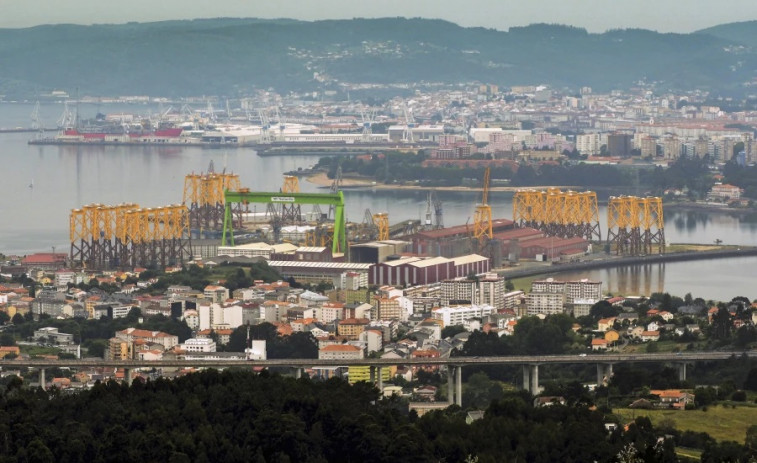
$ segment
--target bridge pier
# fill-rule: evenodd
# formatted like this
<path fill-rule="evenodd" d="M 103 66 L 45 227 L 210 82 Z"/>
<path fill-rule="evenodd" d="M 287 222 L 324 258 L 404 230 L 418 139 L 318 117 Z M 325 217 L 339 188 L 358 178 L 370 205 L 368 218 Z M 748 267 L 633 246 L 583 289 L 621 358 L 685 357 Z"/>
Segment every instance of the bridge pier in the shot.
<path fill-rule="evenodd" d="M 124 371 L 124 378 L 127 386 L 131 386 L 133 380 L 132 379 L 132 369 L 130 368 L 125 368 Z"/>
<path fill-rule="evenodd" d="M 522 366 L 523 372 L 523 388 L 530 393 L 536 395 L 539 391 L 539 364 L 527 364 Z"/>
<path fill-rule="evenodd" d="M 462 406 L 462 366 L 455 366 L 456 380 L 456 387 L 455 402 L 457 406 Z"/>
<path fill-rule="evenodd" d="M 40 367 L 39 372 L 39 379 L 40 387 L 44 390 L 46 390 L 46 386 L 45 369 Z"/>
<path fill-rule="evenodd" d="M 376 380 L 375 377 L 375 373 L 376 367 L 374 366 L 370 366 L 369 369 L 369 381 L 371 385 L 374 385 Z"/>
<path fill-rule="evenodd" d="M 687 373 L 687 363 L 685 362 L 681 362 L 677 364 L 678 376 L 679 381 L 686 381 Z"/>
<path fill-rule="evenodd" d="M 300 379 L 302 376 L 302 370 L 304 370 L 300 367 L 295 367 L 294 369 L 294 373 L 295 379 Z"/>
<path fill-rule="evenodd" d="M 597 366 L 597 386 L 605 386 L 613 374 L 613 364 L 611 363 L 606 364 L 598 363 Z"/>
<path fill-rule="evenodd" d="M 377 373 L 378 377 L 377 382 L 377 386 L 380 392 L 383 394 L 383 386 L 382 367 L 378 365 L 377 369 Z"/>
<path fill-rule="evenodd" d="M 448 364 L 447 369 L 447 377 L 448 389 L 447 393 L 448 397 L 448 405 L 452 405 L 455 401 L 454 375 L 455 371 L 454 367 Z"/>

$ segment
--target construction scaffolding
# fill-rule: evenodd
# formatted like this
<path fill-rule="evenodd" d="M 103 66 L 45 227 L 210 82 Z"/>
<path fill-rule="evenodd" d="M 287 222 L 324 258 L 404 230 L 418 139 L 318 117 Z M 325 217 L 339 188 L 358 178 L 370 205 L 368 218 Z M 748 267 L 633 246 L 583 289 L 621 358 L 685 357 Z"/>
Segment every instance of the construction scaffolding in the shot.
<path fill-rule="evenodd" d="M 596 193 L 589 191 L 584 192 L 562 191 L 558 188 L 550 188 L 545 191 L 533 190 L 520 190 L 515 193 L 513 200 L 513 221 L 517 226 L 534 228 L 543 231 L 546 235 L 566 238 L 579 237 L 589 240 L 601 241 L 601 233 L 599 221 L 599 212 Z"/>
<path fill-rule="evenodd" d="M 240 191 L 240 180 L 237 174 L 224 172 L 218 173 L 212 172 L 212 162 L 208 172 L 198 174 L 192 173 L 185 176 L 183 199 L 182 203 L 189 209 L 189 228 L 198 236 L 204 236 L 207 231 L 221 231 L 223 224 L 225 207 L 224 202 L 224 191 Z M 237 226 L 241 226 L 243 213 L 247 212 L 244 204 L 237 204 L 232 212 Z"/>
<path fill-rule="evenodd" d="M 620 197 L 610 197 L 608 204 L 608 234 L 607 243 L 614 249 L 616 254 L 631 255 L 646 255 L 654 252 L 663 253 L 665 245 L 663 208 L 661 197 L 646 197 L 622 196 Z"/>
<path fill-rule="evenodd" d="M 181 264 L 191 257 L 191 246 L 189 228 L 189 213 L 184 205 L 172 205 L 163 207 L 144 209 L 135 204 L 124 204 L 113 206 L 98 204 L 91 204 L 71 211 L 70 220 L 70 236 L 71 246 L 70 257 L 72 264 L 87 268 L 106 269 L 142 267 L 155 268 Z"/>
<path fill-rule="evenodd" d="M 281 204 L 281 208 L 280 221 L 282 225 L 288 225 L 292 224 L 296 225 L 302 223 L 302 216 L 301 205 L 293 203 L 291 204 Z M 299 181 L 298 177 L 294 176 L 284 176 L 284 183 L 281 192 L 284 193 L 300 193 Z"/>

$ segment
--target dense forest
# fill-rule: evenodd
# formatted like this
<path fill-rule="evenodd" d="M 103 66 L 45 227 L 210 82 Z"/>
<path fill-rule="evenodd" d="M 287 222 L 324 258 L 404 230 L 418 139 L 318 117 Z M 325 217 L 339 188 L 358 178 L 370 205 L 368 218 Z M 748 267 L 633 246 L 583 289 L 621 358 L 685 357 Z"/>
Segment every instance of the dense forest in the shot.
<path fill-rule="evenodd" d="M 113 382 L 97 383 L 92 389 L 71 395 L 22 387 L 19 378 L 6 379 L 0 392 L 0 462 L 118 462 L 127 461 L 202 462 L 411 462 L 497 462 L 502 461 L 559 462 L 621 461 L 676 462 L 675 445 L 683 436 L 671 430 L 655 429 L 647 418 L 638 418 L 627 426 L 608 431 L 604 424 L 618 422 L 611 415 L 582 405 L 533 407 L 529 394 L 511 391 L 489 405 L 483 418 L 466 424 L 467 414 L 456 406 L 419 417 L 397 398 L 380 399 L 378 391 L 364 382 L 351 386 L 337 378 L 321 382 L 234 370 L 209 370 L 172 380 L 136 381 L 130 386 Z M 745 462 L 752 450 L 734 442 L 725 447 L 710 441 L 702 461 L 727 461 L 721 457 L 728 451 Z"/>
<path fill-rule="evenodd" d="M 749 90 L 742 85 L 757 68 L 757 53 L 739 40 L 750 42 L 755 26 L 746 24 L 737 33 L 728 25 L 707 33 L 664 34 L 642 29 L 612 30 L 598 35 L 579 28 L 542 24 L 512 28 L 507 31 L 479 28 L 465 28 L 440 20 L 394 18 L 317 21 L 226 19 L 95 25 L 50 25 L 21 29 L 0 29 L 0 93 L 13 98 L 30 97 L 56 89 L 92 95 L 146 95 L 175 97 L 205 95 L 241 96 L 272 87 L 281 94 L 289 90 L 311 90 L 336 83 L 487 82 L 503 86 L 547 84 L 556 88 L 590 86 L 602 91 L 627 88 L 640 80 L 655 81 L 661 87 L 688 90 L 694 88 L 713 90 L 713 95 L 743 94 Z M 326 84 L 313 78 L 316 72 Z"/>

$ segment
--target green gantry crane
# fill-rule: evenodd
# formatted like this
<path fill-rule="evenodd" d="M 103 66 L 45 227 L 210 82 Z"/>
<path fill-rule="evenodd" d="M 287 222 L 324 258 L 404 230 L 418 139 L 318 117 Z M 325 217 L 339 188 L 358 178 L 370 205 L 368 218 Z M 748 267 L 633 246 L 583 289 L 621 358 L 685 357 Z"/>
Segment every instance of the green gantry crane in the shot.
<path fill-rule="evenodd" d="M 226 246 L 227 230 L 229 233 L 230 245 L 234 246 L 233 223 L 231 204 L 235 203 L 248 204 L 248 203 L 281 204 L 291 205 L 296 204 L 308 204 L 334 206 L 334 221 L 332 253 L 346 253 L 346 227 L 344 211 L 344 197 L 342 191 L 327 194 L 313 193 L 252 192 L 248 191 L 234 191 L 224 190 L 225 208 L 222 237 L 222 246 Z"/>

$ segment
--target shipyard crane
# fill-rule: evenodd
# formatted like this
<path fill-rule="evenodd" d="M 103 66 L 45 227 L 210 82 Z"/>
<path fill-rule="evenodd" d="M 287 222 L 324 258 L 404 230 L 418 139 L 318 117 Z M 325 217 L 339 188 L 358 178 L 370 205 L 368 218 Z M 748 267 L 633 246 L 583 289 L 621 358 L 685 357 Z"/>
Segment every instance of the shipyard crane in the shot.
<path fill-rule="evenodd" d="M 433 205 L 435 217 L 434 228 L 436 229 L 440 229 L 444 228 L 443 221 L 443 214 L 442 203 L 437 194 L 435 190 L 431 190 L 430 195 L 431 204 Z"/>
<path fill-rule="evenodd" d="M 272 142 L 270 130 L 271 124 L 270 126 L 270 121 L 267 115 L 261 110 L 259 110 L 259 115 L 261 123 L 261 132 L 260 143 L 264 144 L 268 144 Z"/>
<path fill-rule="evenodd" d="M 403 135 L 403 141 L 407 143 L 414 143 L 413 129 L 415 125 L 414 119 L 411 112 L 409 112 L 407 107 L 403 105 L 403 109 L 405 120 L 405 129 Z"/>
<path fill-rule="evenodd" d="M 64 100 L 64 108 L 62 113 L 60 117 L 57 122 L 59 128 L 63 130 L 70 128 L 74 126 L 74 117 L 70 109 L 69 110 L 68 102 Z"/>
<path fill-rule="evenodd" d="M 442 203 L 438 198 L 435 190 L 430 190 L 427 195 L 427 205 L 425 217 L 424 228 L 426 230 L 439 229 L 443 228 L 442 209 Z M 432 218 L 432 209 L 433 211 L 433 221 Z"/>
<path fill-rule="evenodd" d="M 44 130 L 40 119 L 39 113 L 40 105 L 39 101 L 37 101 L 31 114 L 31 129 L 37 132 L 36 138 L 41 138 Z"/>
<path fill-rule="evenodd" d="M 427 204 L 424 224 L 423 229 L 428 230 L 433 229 L 432 216 L 432 211 L 431 213 L 432 206 L 431 191 L 429 191 L 427 195 Z"/>
<path fill-rule="evenodd" d="M 491 206 L 487 203 L 489 190 L 490 168 L 487 167 L 484 174 L 482 200 L 480 204 L 477 204 L 474 214 L 473 233 L 473 237 L 477 240 L 480 247 L 486 241 L 493 239 L 492 222 L 492 217 Z"/>
<path fill-rule="evenodd" d="M 368 114 L 361 109 L 361 115 L 363 127 L 362 130 L 362 142 L 368 142 L 371 140 L 372 132 L 372 125 L 376 114 L 372 111 Z"/>
<path fill-rule="evenodd" d="M 281 116 L 278 108 L 277 107 L 276 112 L 276 113 L 279 131 L 279 141 L 284 141 L 284 132 L 286 128 L 286 123 L 285 119 Z"/>

